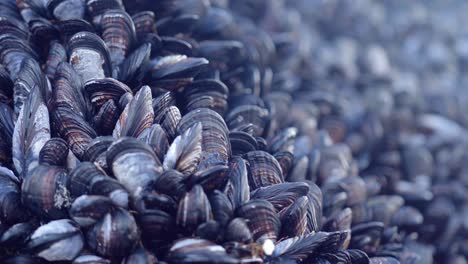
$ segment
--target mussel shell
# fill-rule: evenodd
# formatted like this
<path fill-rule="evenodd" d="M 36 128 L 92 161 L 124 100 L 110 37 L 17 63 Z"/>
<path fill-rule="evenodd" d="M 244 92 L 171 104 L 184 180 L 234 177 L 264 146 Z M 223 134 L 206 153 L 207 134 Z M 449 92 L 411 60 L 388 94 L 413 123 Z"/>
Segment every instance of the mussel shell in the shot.
<path fill-rule="evenodd" d="M 4 167 L 0 167 L 0 218 L 2 223 L 11 224 L 26 221 L 29 215 L 21 203 L 20 183 L 12 171 Z"/>
<path fill-rule="evenodd" d="M 201 123 L 197 123 L 175 139 L 169 148 L 166 154 L 163 164 L 164 170 L 175 169 L 187 176 L 191 175 L 196 169 L 200 160 L 202 149 L 202 130 Z"/>
<path fill-rule="evenodd" d="M 99 161 L 102 157 L 105 164 L 106 160 L 106 156 L 105 155 L 108 147 L 112 144 L 115 139 L 113 137 L 107 136 L 103 136 L 101 137 L 97 137 L 92 140 L 88 145 L 87 149 L 85 150 L 83 159 L 88 161 L 95 162 L 99 163 L 101 165 Z"/>
<path fill-rule="evenodd" d="M 137 218 L 139 226 L 142 230 L 142 240 L 149 249 L 157 250 L 158 252 L 166 246 L 168 241 L 172 241 L 174 238 L 175 223 L 175 219 L 169 214 L 165 212 L 160 210 L 155 209 L 153 210 L 145 210 L 137 215 Z"/>
<path fill-rule="evenodd" d="M 97 132 L 101 135 L 111 135 L 115 124 L 118 120 L 121 113 L 119 109 L 114 100 L 111 99 L 104 103 L 101 107 L 96 115 L 93 119 L 94 126 Z"/>
<path fill-rule="evenodd" d="M 263 133 L 267 124 L 269 116 L 269 113 L 267 109 L 258 106 L 252 105 L 242 105 L 232 109 L 228 111 L 225 120 L 230 129 L 233 129 L 242 125 L 250 123 L 254 125 L 254 132 L 256 136 L 260 136 L 264 134 Z"/>
<path fill-rule="evenodd" d="M 209 200 L 212 208 L 214 219 L 223 227 L 227 225 L 229 220 L 231 219 L 234 213 L 234 210 L 231 203 L 226 195 L 222 192 L 218 190 L 214 190 L 212 194 L 210 195 L 209 196 Z"/>
<path fill-rule="evenodd" d="M 115 141 L 108 149 L 106 157 L 108 166 L 111 167 L 114 175 L 119 181 L 129 192 L 132 197 L 136 197 L 140 196 L 142 191 L 151 186 L 158 177 L 162 171 L 162 168 L 160 162 L 150 147 L 141 141 L 134 138 L 128 138 L 124 137 Z"/>
<path fill-rule="evenodd" d="M 3 233 L 0 237 L 0 244 L 3 247 L 13 249 L 19 249 L 24 247 L 30 236 L 37 226 L 37 222 L 31 221 L 29 222 L 24 222 L 16 224 L 10 227 L 6 230 Z"/>
<path fill-rule="evenodd" d="M 96 224 L 90 229 L 86 233 L 87 242 L 91 249 L 106 257 L 122 257 L 126 256 L 136 247 L 140 234 L 135 220 L 131 214 L 125 210 L 117 208 L 107 214 Z"/>
<path fill-rule="evenodd" d="M 227 174 L 228 182 L 224 188 L 224 192 L 227 196 L 231 203 L 234 209 L 235 209 L 242 204 L 250 200 L 250 191 L 248 183 L 248 176 L 246 164 L 245 160 L 239 157 L 234 157 L 229 165 L 229 170 Z"/>
<path fill-rule="evenodd" d="M 86 82 L 84 86 L 84 90 L 89 97 L 91 102 L 98 109 L 106 102 L 111 99 L 117 102 L 123 94 L 128 93 L 126 92 L 132 93 L 131 89 L 125 84 L 119 81 L 112 78 L 105 78 L 101 79 L 96 79 Z"/>
<path fill-rule="evenodd" d="M 136 49 L 124 60 L 120 66 L 119 70 L 118 79 L 127 84 L 135 90 L 140 87 L 147 69 L 147 64 L 149 60 L 150 55 L 152 46 L 150 43 L 145 43 Z"/>
<path fill-rule="evenodd" d="M 39 154 L 39 161 L 41 164 L 55 166 L 64 166 L 66 163 L 68 157 L 69 149 L 66 141 L 60 138 L 50 138 L 44 145 L 41 150 Z"/>
<path fill-rule="evenodd" d="M 27 248 L 33 252 L 38 256 L 49 261 L 72 261 L 80 252 L 84 245 L 83 238 L 79 229 L 70 219 L 62 219 L 53 221 L 41 226 L 34 231 L 28 244 L 27 243 Z"/>
<path fill-rule="evenodd" d="M 154 255 L 150 252 L 146 250 L 142 247 L 140 247 L 127 256 L 122 262 L 122 264 L 150 264 L 157 263 L 157 259 L 155 255 Z"/>
<path fill-rule="evenodd" d="M 269 201 L 275 208 L 277 212 L 279 212 L 284 209 L 288 207 L 296 201 L 300 197 L 308 194 L 309 190 L 309 186 L 305 183 L 300 182 L 296 182 L 292 183 L 286 182 L 287 183 L 282 183 L 258 188 L 250 193 L 251 199 L 263 199 Z"/>
<path fill-rule="evenodd" d="M 3 65 L 1 66 L 0 67 L 0 84 L 3 88 L 0 91 L 0 101 L 7 104 L 11 101 L 13 93 L 13 88 L 14 84 L 12 78 L 11 80 L 10 75 L 5 67 Z"/>
<path fill-rule="evenodd" d="M 45 72 L 49 79 L 53 79 L 55 75 L 55 72 L 58 66 L 61 62 L 65 62 L 67 58 L 67 54 L 64 46 L 59 43 L 60 42 L 54 41 L 50 43 L 50 45 L 46 63 L 46 68 Z"/>
<path fill-rule="evenodd" d="M 116 138 L 127 136 L 132 137 L 137 137 L 152 126 L 154 117 L 154 114 L 152 106 L 152 97 L 150 88 L 147 86 L 143 86 L 137 93 L 129 103 L 127 104 L 114 128 L 113 135 Z"/>
<path fill-rule="evenodd" d="M 104 196 L 100 196 L 82 195 L 76 199 L 72 204 L 69 211 L 70 217 L 80 226 L 85 228 L 93 225 L 102 219 L 112 208 L 112 200 Z"/>
<path fill-rule="evenodd" d="M 194 232 L 199 225 L 213 218 L 211 206 L 209 201 L 202 187 L 196 184 L 192 189 L 183 196 L 179 203 L 176 221 L 179 226 L 189 233 Z"/>
<path fill-rule="evenodd" d="M 125 58 L 128 52 L 131 48 L 136 38 L 135 27 L 131 18 L 125 11 L 117 9 L 110 9 L 103 13 L 101 19 L 100 24 L 102 31 L 102 37 L 104 41 L 109 49 L 111 62 L 115 67 L 121 64 Z"/>
<path fill-rule="evenodd" d="M 302 196 L 297 199 L 294 203 L 287 208 L 280 212 L 280 217 L 282 229 L 281 230 L 282 237 L 289 237 L 300 236 L 306 234 L 307 230 L 307 212 L 309 200 L 308 200 L 307 196 Z"/>
<path fill-rule="evenodd" d="M 109 264 L 111 263 L 110 260 L 105 259 L 95 255 L 87 254 L 82 254 L 73 260 L 72 264 Z"/>
<path fill-rule="evenodd" d="M 160 124 L 163 129 L 165 130 L 169 140 L 171 141 L 176 137 L 177 131 L 177 126 L 180 121 L 182 118 L 182 116 L 179 110 L 176 106 L 169 106 L 156 115 L 155 114 L 155 118 L 154 122 Z"/>
<path fill-rule="evenodd" d="M 66 107 L 57 107 L 52 113 L 52 122 L 54 127 L 60 136 L 66 140 L 70 149 L 81 160 L 88 145 L 97 135 L 94 129 L 85 121 L 83 117 L 78 114 L 71 109 Z"/>
<path fill-rule="evenodd" d="M 196 25 L 198 21 L 199 17 L 198 15 L 188 14 L 184 14 L 174 17 L 168 17 L 160 19 L 156 22 L 156 25 L 158 33 L 163 36 L 174 36 L 178 34 L 190 34 Z"/>
<path fill-rule="evenodd" d="M 230 221 L 225 230 L 224 237 L 225 241 L 235 241 L 243 243 L 248 243 L 252 242 L 252 234 L 248 226 L 247 221 L 246 221 L 242 218 L 235 218 Z"/>
<path fill-rule="evenodd" d="M 83 0 L 48 0 L 47 3 L 47 8 L 52 15 L 58 20 L 63 21 L 73 19 L 83 19 L 85 12 L 85 4 Z"/>
<path fill-rule="evenodd" d="M 99 26 L 101 22 L 102 15 L 108 10 L 123 10 L 123 6 L 121 1 L 117 0 L 86 0 L 86 4 L 88 11 L 92 18 L 93 23 L 97 26 Z"/>
<path fill-rule="evenodd" d="M 86 194 L 101 195 L 109 197 L 115 205 L 125 208 L 128 206 L 129 199 L 129 195 L 126 189 L 115 179 L 107 176 L 102 169 L 89 162 L 83 162 L 70 172 L 70 178 L 68 184 L 71 195 L 76 198 L 81 195 Z"/>
<path fill-rule="evenodd" d="M 68 62 L 62 62 L 58 64 L 55 72 L 54 83 L 54 88 L 53 94 L 54 98 L 53 107 L 64 107 L 73 109 L 78 114 L 83 118 L 87 119 L 91 111 L 89 103 L 83 92 L 83 84 L 79 75 L 72 67 Z"/>
<path fill-rule="evenodd" d="M 234 258 L 229 256 L 223 247 L 206 240 L 200 239 L 193 239 L 189 238 L 187 239 L 182 239 L 175 242 L 170 249 L 168 254 L 167 259 L 170 263 L 191 263 L 195 262 L 202 263 L 220 263 L 233 264 L 239 262 Z"/>
<path fill-rule="evenodd" d="M 73 35 L 68 42 L 67 50 L 69 55 L 69 62 L 75 69 L 82 78 L 83 82 L 86 82 L 92 79 L 98 79 L 110 76 L 112 72 L 109 51 L 105 43 L 100 37 L 93 33 L 85 31 L 81 31 Z"/>
<path fill-rule="evenodd" d="M 155 182 L 154 187 L 156 191 L 170 195 L 176 198 L 180 198 L 186 191 L 186 187 L 183 181 L 187 178 L 183 174 L 178 171 L 174 170 L 165 170 Z"/>
<path fill-rule="evenodd" d="M 281 222 L 276 213 L 275 209 L 271 203 L 265 200 L 251 200 L 245 203 L 236 209 L 236 216 L 244 218 L 247 220 L 247 224 L 252 233 L 253 239 L 258 242 L 262 243 L 268 239 L 275 241 L 278 237 L 281 227 Z"/>
<path fill-rule="evenodd" d="M 262 151 L 253 151 L 246 154 L 245 156 L 248 163 L 249 181 L 249 185 L 252 190 L 262 187 L 276 184 L 284 182 L 282 177 L 283 173 L 281 167 L 278 162 L 273 156 L 266 152 Z"/>
<path fill-rule="evenodd" d="M 42 217 L 47 218 L 56 219 L 64 217 L 67 209 L 70 205 L 71 200 L 69 191 L 67 188 L 68 175 L 65 169 L 59 167 L 43 165 L 39 165 L 27 175 L 22 184 L 21 191 L 21 197 L 23 204 L 33 212 Z"/>
<path fill-rule="evenodd" d="M 68 43 L 68 42 L 72 36 L 79 32 L 87 31 L 88 32 L 95 32 L 93 27 L 90 23 L 85 20 L 81 19 L 70 19 L 68 20 L 58 21 L 57 25 L 58 25 L 61 36 L 64 43 Z"/>
<path fill-rule="evenodd" d="M 143 12 L 139 12 L 132 15 L 132 19 L 135 26 L 136 36 L 138 40 L 142 40 L 148 33 L 152 33 L 156 31 L 156 28 L 154 24 L 155 15 L 154 12 L 150 11 L 141 11 Z"/>
<path fill-rule="evenodd" d="M 228 161 L 231 151 L 231 147 L 228 138 L 228 129 L 222 117 L 213 110 L 205 108 L 200 108 L 192 111 L 184 115 L 181 121 L 179 122 L 177 130 L 179 134 L 181 134 L 196 123 L 201 122 L 203 131 L 202 134 L 202 162 L 200 162 L 199 168 L 208 168 L 214 165 L 226 165 Z"/>
<path fill-rule="evenodd" d="M 150 145 L 160 161 L 163 161 L 165 155 L 169 148 L 169 141 L 166 133 L 164 129 L 158 124 L 153 124 L 150 128 L 140 135 L 139 137 L 143 140 L 149 145 Z"/>

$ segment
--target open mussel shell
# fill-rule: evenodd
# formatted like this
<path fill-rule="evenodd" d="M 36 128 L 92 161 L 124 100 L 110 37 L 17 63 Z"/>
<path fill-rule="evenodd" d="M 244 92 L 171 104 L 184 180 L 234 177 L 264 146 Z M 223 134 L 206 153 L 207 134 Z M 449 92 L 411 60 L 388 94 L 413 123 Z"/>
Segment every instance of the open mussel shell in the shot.
<path fill-rule="evenodd" d="M 251 200 L 245 203 L 236 209 L 236 216 L 247 219 L 247 224 L 252 233 L 253 239 L 263 244 L 266 240 L 277 241 L 281 227 L 281 222 L 272 204 L 265 200 Z"/>
<path fill-rule="evenodd" d="M 137 139 L 124 137 L 117 140 L 108 148 L 106 157 L 108 166 L 111 168 L 114 175 L 119 181 L 129 192 L 132 197 L 139 197 L 144 190 L 153 184 L 162 172 L 162 167 L 160 162 L 151 148 L 146 144 Z"/>
<path fill-rule="evenodd" d="M 84 245 L 83 237 L 79 229 L 71 220 L 65 219 L 52 221 L 40 227 L 34 231 L 27 246 L 27 248 L 33 252 L 38 257 L 51 261 L 71 261 L 79 254 Z"/>
<path fill-rule="evenodd" d="M 28 173 L 22 184 L 21 191 L 21 197 L 23 204 L 33 212 L 45 218 L 57 219 L 66 215 L 66 210 L 70 205 L 71 200 L 69 191 L 67 187 L 68 175 L 65 169 L 59 167 L 44 165 L 40 165 Z"/>
<path fill-rule="evenodd" d="M 111 76 L 112 72 L 109 51 L 104 41 L 100 37 L 93 33 L 85 31 L 81 31 L 73 35 L 68 42 L 67 50 L 69 55 L 69 61 L 70 63 L 81 77 L 83 82 L 86 82 L 93 79 L 101 79 L 105 77 Z"/>
<path fill-rule="evenodd" d="M 202 187 L 196 184 L 193 188 L 182 197 L 179 203 L 176 220 L 178 225 L 182 228 L 189 233 L 194 232 L 197 227 L 201 224 L 209 220 L 213 219 L 212 210 L 210 203 Z"/>
<path fill-rule="evenodd" d="M 67 158 L 69 153 L 69 149 L 66 141 L 60 138 L 52 138 L 46 142 L 42 148 L 39 154 L 39 163 L 46 165 L 55 166 L 66 166 Z"/>
<path fill-rule="evenodd" d="M 136 246 L 140 236 L 136 222 L 132 215 L 127 211 L 119 208 L 117 208 L 106 214 L 99 222 L 92 226 L 93 227 L 86 232 L 86 240 L 91 249 L 103 256 L 114 258 L 115 257 L 123 257 L 128 255 Z"/>

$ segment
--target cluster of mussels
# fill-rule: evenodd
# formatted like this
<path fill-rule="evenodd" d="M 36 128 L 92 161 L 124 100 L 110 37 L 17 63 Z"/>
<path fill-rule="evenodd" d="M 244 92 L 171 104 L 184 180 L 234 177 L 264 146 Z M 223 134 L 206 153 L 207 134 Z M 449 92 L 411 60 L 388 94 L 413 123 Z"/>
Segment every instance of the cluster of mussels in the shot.
<path fill-rule="evenodd" d="M 454 44 L 453 38 L 430 40 L 437 33 L 423 5 L 405 9 L 397 5 L 402 1 L 338 0 L 329 1 L 301 0 L 0 0 L 0 263 L 142 264 L 147 263 L 243 263 L 394 264 L 467 263 L 468 251 L 468 143 L 464 125 L 468 123 L 460 97 L 428 93 L 420 87 L 438 79 L 438 85 L 452 81 L 450 73 L 468 63 L 468 41 L 458 43 L 461 61 L 448 63 L 446 46 Z M 393 22 L 387 25 L 378 18 L 384 15 Z"/>

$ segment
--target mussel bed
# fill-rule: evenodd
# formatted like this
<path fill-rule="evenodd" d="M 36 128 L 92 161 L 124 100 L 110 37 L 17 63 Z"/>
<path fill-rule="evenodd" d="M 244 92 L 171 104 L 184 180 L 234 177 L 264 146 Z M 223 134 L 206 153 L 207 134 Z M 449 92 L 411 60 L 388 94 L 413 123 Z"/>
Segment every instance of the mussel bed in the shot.
<path fill-rule="evenodd" d="M 71 263 L 76 264 L 234 263 L 398 264 L 467 263 L 468 257 L 468 103 L 466 71 L 468 72 L 467 2 L 454 0 L 140 0 L 0 0 L 0 263 L 15 264 Z"/>

